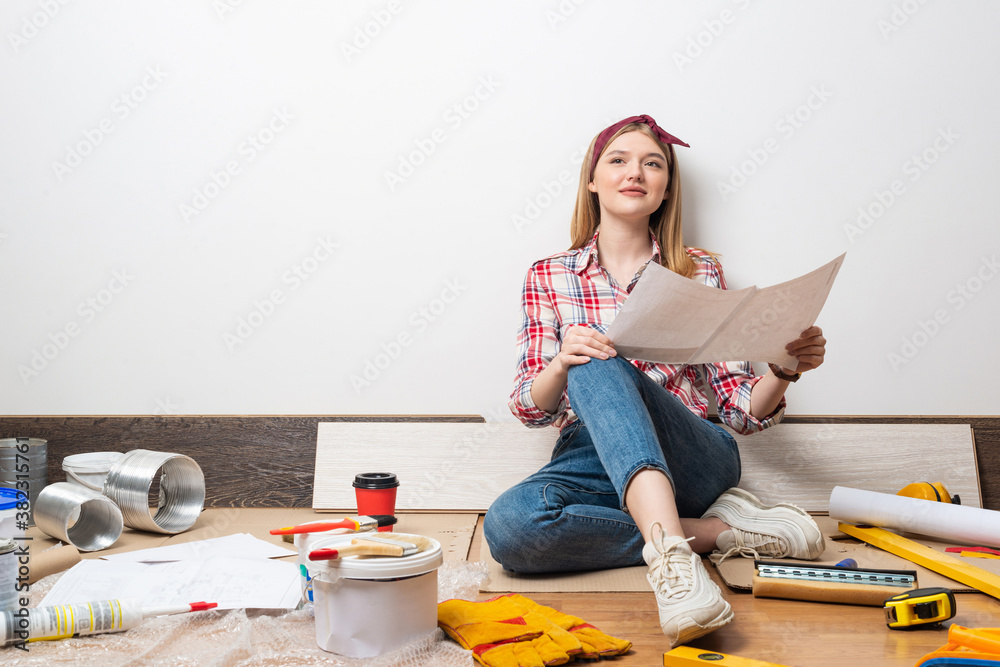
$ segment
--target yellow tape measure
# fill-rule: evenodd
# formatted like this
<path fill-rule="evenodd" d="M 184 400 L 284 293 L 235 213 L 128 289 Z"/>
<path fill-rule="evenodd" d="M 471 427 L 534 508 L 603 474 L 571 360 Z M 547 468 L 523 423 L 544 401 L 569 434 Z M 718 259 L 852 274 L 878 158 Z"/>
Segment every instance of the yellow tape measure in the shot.
<path fill-rule="evenodd" d="M 745 658 L 687 646 L 679 646 L 664 654 L 663 665 L 667 667 L 715 666 L 722 667 L 787 667 L 777 663 Z"/>
<path fill-rule="evenodd" d="M 931 587 L 907 591 L 890 597 L 885 600 L 884 605 L 887 627 L 894 629 L 899 629 L 923 625 L 938 624 L 953 617 L 956 612 L 956 603 L 954 595 L 950 589 L 939 587 Z"/>

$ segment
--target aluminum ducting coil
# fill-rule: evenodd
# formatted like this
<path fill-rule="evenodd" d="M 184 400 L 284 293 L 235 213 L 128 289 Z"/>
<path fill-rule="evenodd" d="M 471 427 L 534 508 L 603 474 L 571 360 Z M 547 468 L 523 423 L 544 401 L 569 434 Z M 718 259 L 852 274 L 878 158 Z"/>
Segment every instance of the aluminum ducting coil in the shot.
<path fill-rule="evenodd" d="M 193 459 L 181 454 L 136 449 L 126 453 L 108 472 L 103 489 L 104 495 L 112 499 L 121 510 L 125 525 L 135 529 L 172 535 L 185 531 L 196 522 L 204 506 L 205 486 L 203 471 Z"/>
<path fill-rule="evenodd" d="M 35 515 L 38 528 L 49 535 L 74 546 L 81 551 L 96 551 L 109 547 L 117 541 L 123 530 L 123 516 L 116 504 L 96 491 L 62 481 L 46 486 L 40 493 L 36 502 Z"/>

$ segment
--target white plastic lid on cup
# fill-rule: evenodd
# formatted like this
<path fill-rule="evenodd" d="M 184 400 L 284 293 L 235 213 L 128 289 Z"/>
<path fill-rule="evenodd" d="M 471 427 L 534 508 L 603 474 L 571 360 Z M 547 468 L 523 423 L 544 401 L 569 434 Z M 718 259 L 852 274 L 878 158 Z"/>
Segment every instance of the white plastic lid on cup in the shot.
<path fill-rule="evenodd" d="M 349 556 L 323 561 L 308 561 L 308 552 L 301 553 L 313 578 L 322 577 L 327 581 L 335 581 L 342 578 L 351 579 L 393 579 L 420 575 L 435 570 L 443 564 L 443 555 L 440 543 L 432 538 L 402 533 L 394 533 L 393 541 L 410 542 L 429 542 L 429 546 L 422 551 L 408 556 L 394 557 L 369 557 Z M 364 540 L 366 533 L 351 533 L 339 535 L 333 535 L 316 540 L 308 540 L 308 551 L 327 548 L 334 549 L 343 548 L 350 545 L 354 539 Z M 377 533 L 372 533 L 380 538 L 386 537 Z"/>
<path fill-rule="evenodd" d="M 119 452 L 112 452 L 108 451 L 76 454 L 63 458 L 62 467 L 67 474 L 67 482 L 72 483 L 100 492 L 102 491 L 105 479 L 112 466 L 126 454 Z"/>

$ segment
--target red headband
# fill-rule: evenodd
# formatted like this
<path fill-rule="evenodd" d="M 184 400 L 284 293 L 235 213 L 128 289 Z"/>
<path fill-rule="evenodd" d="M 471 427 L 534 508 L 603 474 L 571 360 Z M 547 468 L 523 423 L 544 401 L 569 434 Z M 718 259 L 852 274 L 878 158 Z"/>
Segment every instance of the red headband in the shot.
<path fill-rule="evenodd" d="M 623 127 L 632 123 L 642 123 L 650 127 L 663 144 L 681 145 L 687 147 L 691 147 L 686 143 L 663 130 L 650 116 L 644 114 L 639 116 L 633 116 L 620 121 L 603 130 L 598 136 L 595 142 L 590 175 L 593 175 L 598 159 L 610 138 Z"/>

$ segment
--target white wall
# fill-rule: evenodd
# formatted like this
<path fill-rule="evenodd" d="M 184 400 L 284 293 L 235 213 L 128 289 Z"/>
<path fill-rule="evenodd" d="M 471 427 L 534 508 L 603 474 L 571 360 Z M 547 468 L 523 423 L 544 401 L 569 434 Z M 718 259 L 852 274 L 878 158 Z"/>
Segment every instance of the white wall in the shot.
<path fill-rule="evenodd" d="M 950 2 L 606 2 L 573 0 L 336 2 L 206 0 L 181 2 L 6 0 L 0 7 L 0 290 L 0 414 L 281 414 L 478 413 L 501 420 L 512 381 L 520 283 L 529 262 L 568 246 L 568 222 L 582 150 L 599 129 L 625 116 L 646 112 L 693 147 L 681 150 L 687 242 L 720 252 L 732 287 L 773 284 L 809 271 L 846 250 L 848 257 L 820 320 L 830 340 L 827 363 L 789 390 L 791 414 L 996 414 L 992 376 L 998 365 L 998 230 L 1000 5 L 986 0 Z M 411 157 L 421 163 L 394 184 L 386 179 Z M 858 224 L 859 207 L 875 214 Z"/>

